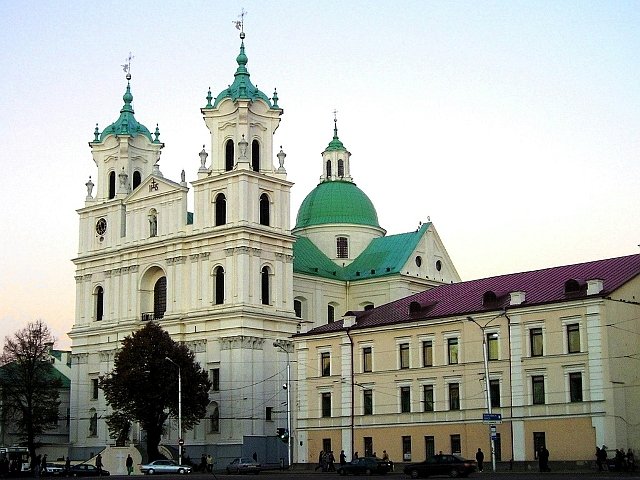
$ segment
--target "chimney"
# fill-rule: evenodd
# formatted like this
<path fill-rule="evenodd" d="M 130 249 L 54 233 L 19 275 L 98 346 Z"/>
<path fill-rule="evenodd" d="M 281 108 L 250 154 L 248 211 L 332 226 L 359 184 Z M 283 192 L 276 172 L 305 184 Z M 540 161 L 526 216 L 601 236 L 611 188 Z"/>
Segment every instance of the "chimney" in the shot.
<path fill-rule="evenodd" d="M 512 306 L 516 305 L 520 305 L 525 302 L 526 296 L 526 292 L 522 291 L 518 291 L 514 292 L 510 292 L 510 305 Z"/>
<path fill-rule="evenodd" d="M 597 294 L 603 291 L 604 287 L 603 280 L 599 279 L 593 279 L 587 281 L 587 295 L 592 295 Z"/>

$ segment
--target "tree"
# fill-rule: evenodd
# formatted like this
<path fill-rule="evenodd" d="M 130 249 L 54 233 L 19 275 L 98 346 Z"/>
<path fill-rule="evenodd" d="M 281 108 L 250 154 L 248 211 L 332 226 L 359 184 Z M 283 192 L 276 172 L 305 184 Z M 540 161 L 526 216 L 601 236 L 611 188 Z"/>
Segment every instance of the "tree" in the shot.
<path fill-rule="evenodd" d="M 38 436 L 57 425 L 59 416 L 59 390 L 62 386 L 61 377 L 51 362 L 50 352 L 55 341 L 48 328 L 40 319 L 31 323 L 11 336 L 6 337 L 0 361 L 0 387 L 2 394 L 2 405 L 6 421 L 11 422 L 22 439 L 26 442 L 30 454 L 34 459 Z"/>
<path fill-rule="evenodd" d="M 151 460 L 159 458 L 158 446 L 162 435 L 166 428 L 165 423 L 170 415 L 177 417 L 178 409 L 178 368 L 166 359 L 168 358 L 180 366 L 182 381 L 182 422 L 183 430 L 190 430 L 204 417 L 209 400 L 209 392 L 211 385 L 206 372 L 198 364 L 193 353 L 186 345 L 175 342 L 156 322 L 149 322 L 144 327 L 123 340 L 122 347 L 115 356 L 113 371 L 100 378 L 100 385 L 113 412 L 106 420 L 113 438 L 118 438 L 127 422 L 138 421 L 146 432 L 147 440 L 147 453 Z"/>

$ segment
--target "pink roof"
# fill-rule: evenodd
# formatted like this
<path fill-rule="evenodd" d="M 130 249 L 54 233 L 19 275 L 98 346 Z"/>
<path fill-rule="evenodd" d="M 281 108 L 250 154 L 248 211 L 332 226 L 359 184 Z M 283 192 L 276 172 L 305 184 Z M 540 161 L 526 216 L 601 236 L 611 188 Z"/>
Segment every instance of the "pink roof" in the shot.
<path fill-rule="evenodd" d="M 587 280 L 601 280 L 604 288 L 598 293 L 590 296 L 607 297 L 614 291 L 640 274 L 640 254 L 628 256 L 590 262 L 498 276 L 440 286 L 377 307 L 369 311 L 347 312 L 356 316 L 357 322 L 351 329 L 357 329 L 434 318 L 471 315 L 487 311 L 499 311 L 504 308 L 510 310 L 529 306 L 573 300 L 587 297 Z M 320 326 L 302 335 L 310 335 L 343 330 L 342 320 Z M 525 292 L 526 300 L 519 306 L 510 306 L 510 292 Z M 483 306 L 483 301 L 486 292 L 493 292 L 497 298 L 495 302 Z M 577 290 L 565 292 L 565 283 L 571 279 Z M 413 309 L 410 314 L 410 306 L 414 301 Z"/>

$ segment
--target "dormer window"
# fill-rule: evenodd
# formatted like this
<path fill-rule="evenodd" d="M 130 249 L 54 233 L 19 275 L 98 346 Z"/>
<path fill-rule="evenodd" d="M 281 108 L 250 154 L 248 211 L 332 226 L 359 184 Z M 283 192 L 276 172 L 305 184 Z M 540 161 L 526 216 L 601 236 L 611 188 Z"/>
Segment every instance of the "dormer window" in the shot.
<path fill-rule="evenodd" d="M 420 303 L 416 301 L 412 301 L 409 305 L 409 315 L 418 313 L 421 311 L 421 307 Z"/>
<path fill-rule="evenodd" d="M 348 258 L 348 239 L 345 237 L 337 237 L 336 242 L 337 254 L 337 258 Z"/>
<path fill-rule="evenodd" d="M 483 305 L 484 307 L 491 308 L 497 306 L 497 298 L 496 294 L 492 291 L 488 291 L 484 293 L 483 298 Z"/>
<path fill-rule="evenodd" d="M 565 282 L 564 286 L 564 290 L 565 294 L 574 294 L 579 293 L 581 289 L 580 285 L 578 281 L 574 279 L 570 279 Z"/>

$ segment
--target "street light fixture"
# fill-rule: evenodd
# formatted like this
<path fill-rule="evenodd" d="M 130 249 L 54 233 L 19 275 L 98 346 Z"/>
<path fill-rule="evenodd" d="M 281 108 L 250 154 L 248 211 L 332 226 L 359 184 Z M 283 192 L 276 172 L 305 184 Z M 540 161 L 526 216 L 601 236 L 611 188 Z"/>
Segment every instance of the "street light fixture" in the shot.
<path fill-rule="evenodd" d="M 178 444 L 178 452 L 179 456 L 178 460 L 178 464 L 182 466 L 183 437 L 182 439 L 182 399 L 181 376 L 181 367 L 177 363 L 167 356 L 165 359 L 175 365 L 178 369 L 178 435 L 179 439 Z"/>
<path fill-rule="evenodd" d="M 485 330 L 492 321 L 506 314 L 504 310 L 499 314 L 492 318 L 483 325 L 479 324 L 472 316 L 467 316 L 468 321 L 472 322 L 480 328 L 482 333 L 483 358 L 485 382 L 486 400 L 486 406 L 487 412 L 490 416 L 492 413 L 492 407 L 489 376 L 488 357 L 488 352 L 487 335 L 485 334 Z M 490 430 L 491 457 L 492 469 L 494 473 L 496 470 L 495 445 L 495 437 L 494 433 L 495 425 L 492 423 L 489 424 Z"/>
<path fill-rule="evenodd" d="M 291 419 L 291 379 L 289 351 L 286 345 L 281 341 L 277 341 L 272 344 L 275 347 L 286 353 L 287 359 L 287 382 L 283 387 L 287 393 L 287 420 L 288 440 L 287 444 L 288 464 L 288 468 L 291 468 L 292 462 L 292 442 Z"/>

